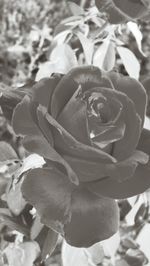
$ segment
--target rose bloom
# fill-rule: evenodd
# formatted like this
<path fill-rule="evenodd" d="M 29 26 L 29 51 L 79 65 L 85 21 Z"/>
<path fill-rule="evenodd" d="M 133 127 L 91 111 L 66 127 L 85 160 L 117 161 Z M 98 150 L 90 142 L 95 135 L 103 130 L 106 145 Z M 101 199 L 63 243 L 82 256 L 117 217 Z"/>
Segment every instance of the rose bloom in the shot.
<path fill-rule="evenodd" d="M 144 21 L 146 21 L 150 20 L 150 4 L 149 0 L 95 0 L 95 3 L 97 7 L 100 11 L 105 12 L 108 14 L 108 18 L 111 23 L 114 24 L 123 23 L 131 20 L 140 19 Z"/>
<path fill-rule="evenodd" d="M 22 189 L 23 195 L 28 202 L 35 207 L 41 218 L 42 223 L 64 237 L 69 244 L 79 247 L 87 247 L 97 242 L 110 237 L 117 231 L 119 222 L 119 212 L 116 199 L 121 199 L 141 193 L 150 187 L 150 174 L 149 151 L 149 131 L 142 130 L 144 119 L 147 99 L 144 87 L 137 80 L 115 73 L 103 74 L 98 68 L 91 66 L 73 68 L 67 75 L 54 74 L 49 78 L 43 79 L 31 86 L 30 91 L 17 105 L 14 111 L 12 121 L 15 132 L 24 136 L 23 144 L 30 153 L 37 153 L 44 157 L 46 163 L 43 168 L 33 169 L 26 176 L 23 182 Z"/>

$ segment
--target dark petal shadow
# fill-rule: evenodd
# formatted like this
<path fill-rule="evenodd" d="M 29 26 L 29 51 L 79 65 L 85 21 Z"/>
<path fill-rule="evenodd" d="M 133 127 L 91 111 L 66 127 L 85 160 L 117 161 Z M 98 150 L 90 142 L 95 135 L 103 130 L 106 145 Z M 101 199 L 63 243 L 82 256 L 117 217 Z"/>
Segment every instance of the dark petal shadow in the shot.
<path fill-rule="evenodd" d="M 90 134 L 88 127 L 87 112 L 87 107 L 86 103 L 79 98 L 78 99 L 78 95 L 80 88 L 79 86 L 79 89 L 77 89 L 71 98 L 65 106 L 61 113 L 57 119 L 58 122 L 73 136 L 79 141 L 80 141 L 83 143 L 91 145 Z"/>
<path fill-rule="evenodd" d="M 97 159 L 98 161 L 107 162 L 113 162 L 117 161 L 110 155 L 99 149 L 90 146 L 85 144 L 78 141 L 68 132 L 51 116 L 47 112 L 47 111 L 44 107 L 40 106 L 39 106 L 37 111 L 39 116 L 43 117 L 43 121 L 49 125 L 49 129 L 53 131 L 53 134 L 56 151 L 63 155 L 64 154 L 76 155 L 80 158 L 88 158 L 92 160 Z"/>
<path fill-rule="evenodd" d="M 66 75 L 62 78 L 55 90 L 52 96 L 52 100 L 51 105 L 49 108 L 50 112 L 54 118 L 58 118 L 57 117 L 75 92 L 78 88 L 80 84 L 81 85 L 84 91 L 88 90 L 94 87 L 105 87 L 112 88 L 111 83 L 108 78 L 103 78 L 100 69 L 96 67 L 92 66 L 81 66 L 83 67 L 78 67 L 74 68 Z"/>

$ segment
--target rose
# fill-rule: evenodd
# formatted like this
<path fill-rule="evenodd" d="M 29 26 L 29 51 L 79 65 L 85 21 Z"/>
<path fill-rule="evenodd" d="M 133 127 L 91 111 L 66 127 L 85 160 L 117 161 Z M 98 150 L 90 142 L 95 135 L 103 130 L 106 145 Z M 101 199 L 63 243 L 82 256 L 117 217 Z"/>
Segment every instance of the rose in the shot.
<path fill-rule="evenodd" d="M 150 5 L 149 1 L 145 0 L 123 0 L 125 1 L 117 0 L 95 0 L 95 3 L 98 9 L 107 13 L 109 21 L 113 24 L 123 23 L 128 21 L 131 20 L 139 19 L 144 20 L 146 21 L 150 19 Z"/>
<path fill-rule="evenodd" d="M 24 135 L 24 145 L 28 151 L 37 153 L 43 156 L 46 162 L 44 168 L 31 170 L 27 175 L 22 186 L 22 192 L 27 201 L 35 207 L 40 215 L 43 223 L 54 230 L 62 234 L 71 245 L 78 246 L 89 246 L 112 235 L 118 229 L 118 208 L 115 199 L 129 197 L 141 193 L 150 186 L 148 155 L 144 153 L 145 147 L 148 151 L 147 143 L 149 132 L 142 129 L 146 106 L 146 94 L 143 86 L 137 81 L 128 77 L 124 77 L 116 73 L 110 73 L 105 78 L 98 68 L 90 66 L 73 68 L 69 73 L 63 76 L 56 75 L 38 82 L 31 88 L 32 96 L 25 96 L 21 102 L 16 106 L 13 116 L 13 126 L 16 133 Z"/>

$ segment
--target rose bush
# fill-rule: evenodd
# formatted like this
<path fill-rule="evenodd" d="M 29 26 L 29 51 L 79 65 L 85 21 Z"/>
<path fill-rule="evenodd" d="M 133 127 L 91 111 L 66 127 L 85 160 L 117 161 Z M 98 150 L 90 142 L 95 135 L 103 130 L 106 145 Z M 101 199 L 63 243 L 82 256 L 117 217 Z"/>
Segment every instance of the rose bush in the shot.
<path fill-rule="evenodd" d="M 123 1 L 119 0 L 95 0 L 95 3 L 98 9 L 107 13 L 108 15 L 109 21 L 113 24 L 123 23 L 128 21 L 131 20 L 140 19 L 146 21 L 150 19 L 150 5 L 149 0 L 127 0 Z"/>
<path fill-rule="evenodd" d="M 90 66 L 76 67 L 64 76 L 56 74 L 49 78 L 42 79 L 30 88 L 30 96 L 26 95 L 14 110 L 12 122 L 15 132 L 24 136 L 23 142 L 26 149 L 31 152 L 37 153 L 44 157 L 46 162 L 43 168 L 31 170 L 24 179 L 22 190 L 25 199 L 36 208 L 41 217 L 42 223 L 63 235 L 69 244 L 80 247 L 85 247 L 107 238 L 114 234 L 118 228 L 119 218 L 118 206 L 115 200 L 132 196 L 141 193 L 150 187 L 150 179 L 149 175 L 150 167 L 148 152 L 150 152 L 148 144 L 149 140 L 149 131 L 142 130 L 144 119 L 147 99 L 144 87 L 136 80 L 114 73 L 108 73 L 106 77 L 98 68 Z"/>

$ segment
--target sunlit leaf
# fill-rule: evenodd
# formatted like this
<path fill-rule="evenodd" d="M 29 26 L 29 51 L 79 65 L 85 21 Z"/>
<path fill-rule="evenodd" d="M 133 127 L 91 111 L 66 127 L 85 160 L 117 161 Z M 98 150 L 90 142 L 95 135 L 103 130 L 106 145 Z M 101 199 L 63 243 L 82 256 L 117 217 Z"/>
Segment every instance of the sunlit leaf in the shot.
<path fill-rule="evenodd" d="M 133 226 L 135 222 L 135 217 L 140 207 L 143 203 L 143 200 L 142 195 L 138 200 L 133 206 L 131 210 L 127 215 L 126 217 L 126 221 L 129 226 Z"/>
<path fill-rule="evenodd" d="M 36 260 L 40 253 L 40 249 L 37 243 L 35 242 L 26 242 L 22 243 L 17 245 L 17 244 L 8 245 L 8 246 L 4 251 L 5 254 L 7 258 L 9 265 L 14 266 L 33 266 L 33 262 Z"/>
<path fill-rule="evenodd" d="M 12 147 L 7 142 L 1 141 L 0 142 L 0 161 L 5 161 L 13 159 L 17 159 L 18 157 L 16 153 Z"/>
<path fill-rule="evenodd" d="M 124 47 L 118 46 L 117 48 L 118 54 L 119 54 L 123 64 L 126 70 L 130 77 L 132 77 L 136 79 L 140 78 L 139 77 L 140 69 L 140 64 L 136 57 L 133 53 L 133 52 L 129 50 L 130 49 Z"/>
<path fill-rule="evenodd" d="M 34 240 L 37 238 L 41 231 L 44 226 L 40 221 L 41 220 L 40 216 L 36 213 L 36 216 L 32 225 L 30 232 L 30 237 L 33 241 Z"/>
<path fill-rule="evenodd" d="M 144 253 L 150 262 L 150 252 L 149 248 L 150 232 L 150 224 L 147 223 L 140 232 L 136 240 L 136 241 L 140 246 L 140 250 L 144 252 Z"/>
<path fill-rule="evenodd" d="M 71 10 L 72 14 L 76 16 L 84 14 L 84 10 L 79 6 L 75 3 L 70 1 L 68 2 L 69 6 L 70 10 Z"/>
<path fill-rule="evenodd" d="M 114 259 L 120 243 L 120 236 L 118 232 L 110 238 L 105 240 L 101 242 L 101 244 L 104 250 L 105 256 L 112 257 L 110 258 Z"/>
<path fill-rule="evenodd" d="M 19 182 L 13 187 L 8 191 L 7 191 L 6 195 L 7 203 L 9 208 L 12 212 L 12 213 L 16 215 L 16 216 L 20 214 L 23 210 L 25 208 L 26 202 L 23 197 L 21 191 L 21 181 Z"/>
<path fill-rule="evenodd" d="M 91 64 L 92 62 L 93 55 L 94 49 L 94 42 L 88 38 L 80 32 L 77 32 L 76 34 L 78 37 L 80 41 L 83 48 L 84 53 L 86 61 L 87 64 Z"/>
<path fill-rule="evenodd" d="M 57 25 L 54 32 L 54 37 L 55 37 L 60 34 L 68 31 L 70 32 L 70 28 L 72 27 L 66 25 L 62 23 L 61 23 Z"/>
<path fill-rule="evenodd" d="M 72 68 L 76 66 L 77 66 L 77 61 L 75 53 L 72 49 L 68 44 L 61 44 L 63 45 L 59 45 L 54 48 L 50 56 L 50 59 L 51 61 L 57 63 L 55 64 L 59 64 L 59 68 L 62 68 L 62 73 L 66 73 Z"/>
<path fill-rule="evenodd" d="M 143 38 L 142 33 L 139 28 L 137 24 L 137 23 L 131 21 L 127 23 L 127 25 L 129 29 L 133 35 L 137 43 L 138 48 L 142 55 L 145 56 L 146 56 L 142 50 L 142 40 Z"/>
<path fill-rule="evenodd" d="M 17 181 L 20 176 L 24 173 L 31 169 L 38 168 L 42 168 L 42 167 L 45 163 L 45 161 L 42 156 L 33 153 L 33 154 L 30 155 L 25 158 L 22 162 L 22 164 L 20 168 L 18 168 L 14 175 L 15 181 Z"/>
<path fill-rule="evenodd" d="M 145 115 L 144 128 L 150 130 L 150 118 L 146 116 Z"/>
<path fill-rule="evenodd" d="M 92 246 L 91 248 L 79 248 L 73 247 L 68 244 L 65 241 L 63 244 L 62 252 L 62 256 L 63 266 L 74 266 L 78 265 L 85 266 L 95 266 L 103 261 L 104 257 L 104 253 L 103 249 L 100 245 L 100 244 Z"/>
<path fill-rule="evenodd" d="M 121 260 L 117 260 L 115 266 L 129 266 L 129 264 L 123 259 L 119 259 Z"/>
<path fill-rule="evenodd" d="M 94 55 L 93 61 L 93 65 L 96 66 L 97 66 L 101 69 L 105 71 L 109 71 L 112 70 L 115 65 L 116 55 L 115 46 L 113 42 L 109 40 L 105 40 L 99 47 L 96 51 Z"/>
<path fill-rule="evenodd" d="M 39 71 L 37 73 L 36 77 L 36 81 L 38 81 L 42 78 L 46 77 L 50 77 L 53 73 L 60 73 L 65 74 L 72 68 L 78 65 L 77 60 L 75 53 L 69 45 L 65 44 L 59 44 L 61 45 L 57 45 L 53 50 L 50 56 L 50 61 L 48 61 L 40 65 Z"/>

